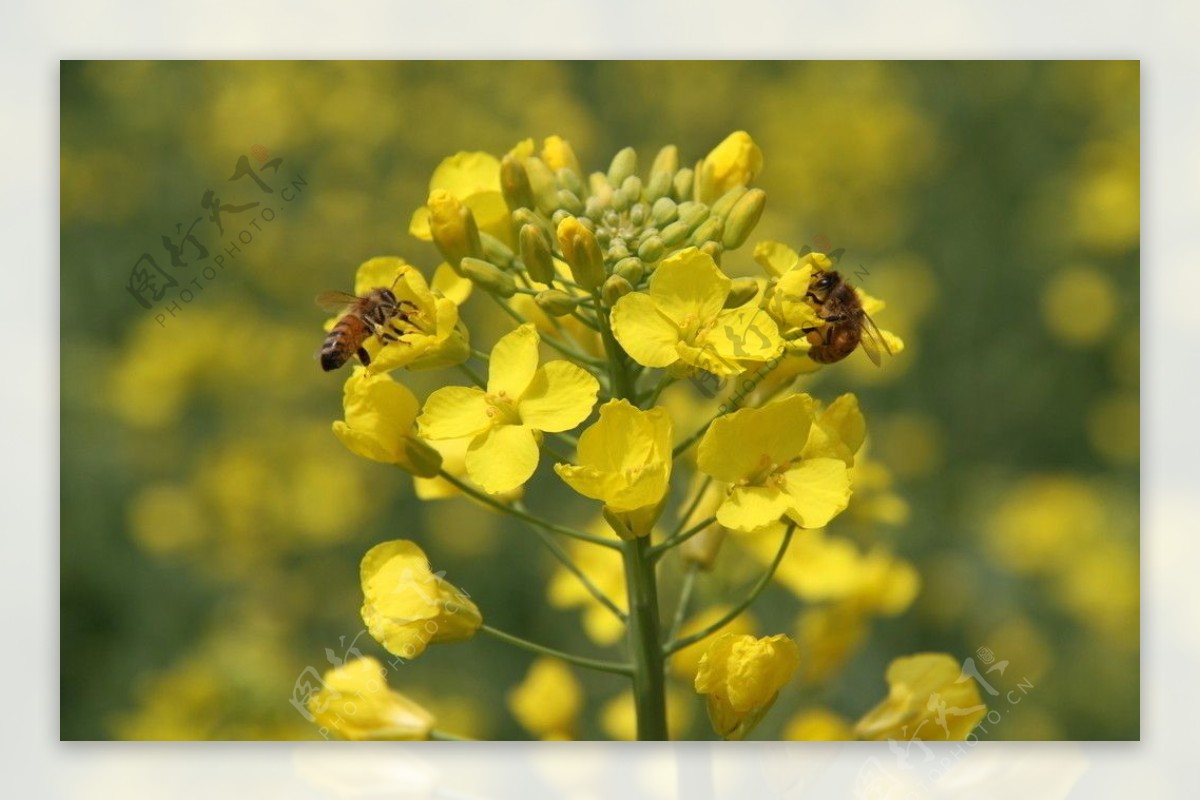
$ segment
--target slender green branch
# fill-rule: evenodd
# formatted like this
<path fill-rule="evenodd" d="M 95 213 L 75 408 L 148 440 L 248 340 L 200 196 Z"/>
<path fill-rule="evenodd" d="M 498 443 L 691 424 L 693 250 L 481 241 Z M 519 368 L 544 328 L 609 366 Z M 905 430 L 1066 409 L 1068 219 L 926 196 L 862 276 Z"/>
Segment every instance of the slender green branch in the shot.
<path fill-rule="evenodd" d="M 475 348 L 471 348 L 471 354 L 485 361 L 490 362 L 490 354 Z"/>
<path fill-rule="evenodd" d="M 544 436 L 539 444 L 540 448 L 560 463 L 570 463 L 570 459 L 548 444 Z"/>
<path fill-rule="evenodd" d="M 719 620 L 701 630 L 683 638 L 672 640 L 664 649 L 666 656 L 672 654 L 679 650 L 702 640 L 730 623 L 756 600 L 770 582 L 783 558 L 791 542 L 795 527 L 795 523 L 789 523 L 781 542 L 779 549 L 772 563 L 744 599 Z"/>
<path fill-rule="evenodd" d="M 558 658 L 575 665 L 594 670 L 628 676 L 633 674 L 632 665 L 582 657 L 532 642 L 487 625 L 483 623 L 479 630 L 499 640 L 507 643 L 541 655 Z"/>
<path fill-rule="evenodd" d="M 683 580 L 672 623 L 667 636 L 667 641 L 670 642 L 676 638 L 683 624 L 694 588 L 696 579 L 701 565 L 696 562 L 689 562 Z"/>
<path fill-rule="evenodd" d="M 610 390 L 613 397 L 619 399 L 626 399 L 636 404 L 636 392 L 635 383 L 625 368 L 623 360 L 623 351 L 613 335 L 607 314 L 601 313 L 599 317 L 601 337 L 604 345 L 607 358 L 606 364 L 610 372 Z M 597 304 L 602 303 L 598 290 L 593 294 Z"/>
<path fill-rule="evenodd" d="M 585 354 L 567 345 L 556 338 L 543 332 L 540 336 L 544 342 L 562 354 L 578 362 L 598 367 L 605 367 L 605 362 Z M 522 324 L 530 322 L 501 298 L 496 295 L 488 294 L 500 307 L 515 320 Z"/>
<path fill-rule="evenodd" d="M 587 533 L 570 527 L 556 524 L 497 500 L 467 484 L 441 468 L 438 475 L 453 485 L 465 494 L 470 496 L 492 508 L 515 517 L 545 530 L 571 537 L 575 539 L 619 551 L 621 546 L 618 542 Z"/>
<path fill-rule="evenodd" d="M 670 537 L 657 545 L 651 548 L 648 552 L 651 559 L 657 559 L 671 549 L 681 544 L 702 531 L 716 521 L 715 516 L 710 516 L 691 527 L 685 531 Z"/>
<path fill-rule="evenodd" d="M 679 518 L 676 526 L 668 539 L 676 537 L 680 534 L 699 506 L 708 488 L 714 479 L 710 476 L 706 476 L 705 480 L 699 486 L 694 497 L 690 502 L 686 510 Z"/>
<path fill-rule="evenodd" d="M 596 600 L 624 623 L 628 616 L 608 596 L 603 593 L 575 563 L 567 552 L 547 533 L 532 524 L 527 524 L 532 531 L 536 534 L 551 553 L 567 570 L 573 574 Z"/>

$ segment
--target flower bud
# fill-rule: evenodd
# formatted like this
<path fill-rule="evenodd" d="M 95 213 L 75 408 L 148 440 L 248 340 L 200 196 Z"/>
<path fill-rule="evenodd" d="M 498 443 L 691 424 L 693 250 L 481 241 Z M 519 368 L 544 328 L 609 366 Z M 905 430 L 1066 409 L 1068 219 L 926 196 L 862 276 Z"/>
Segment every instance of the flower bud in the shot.
<path fill-rule="evenodd" d="M 484 256 L 484 260 L 488 261 L 502 269 L 510 268 L 515 257 L 513 250 L 500 239 L 485 232 L 480 232 L 480 238 Z"/>
<path fill-rule="evenodd" d="M 720 266 L 721 259 L 724 249 L 720 242 L 713 241 L 709 241 L 700 246 L 700 251 L 711 257 L 716 265 Z"/>
<path fill-rule="evenodd" d="M 545 138 L 541 155 L 542 160 L 556 173 L 565 170 L 572 172 L 577 176 L 583 173 L 576 155 L 568 141 L 556 135 Z"/>
<path fill-rule="evenodd" d="M 719 217 L 707 217 L 695 230 L 692 235 L 690 240 L 692 244 L 699 246 L 711 241 L 720 241 L 724 230 L 724 221 Z"/>
<path fill-rule="evenodd" d="M 544 312 L 556 318 L 570 314 L 575 308 L 577 304 L 577 300 L 566 293 L 559 290 L 550 289 L 540 292 L 534 298 L 536 305 Z"/>
<path fill-rule="evenodd" d="M 678 205 L 679 220 L 688 225 L 689 230 L 693 230 L 702 222 L 709 217 L 709 208 L 705 204 L 692 201 L 686 201 Z"/>
<path fill-rule="evenodd" d="M 631 147 L 625 147 L 614 156 L 607 174 L 608 182 L 615 187 L 620 187 L 625 179 L 637 172 L 637 155 L 635 149 Z"/>
<path fill-rule="evenodd" d="M 644 262 L 655 262 L 662 258 L 665 250 L 663 240 L 658 236 L 650 236 L 642 243 L 638 249 L 638 257 Z"/>
<path fill-rule="evenodd" d="M 754 278 L 742 277 L 733 279 L 730 291 L 725 301 L 724 308 L 737 308 L 752 300 L 758 293 L 758 283 Z"/>
<path fill-rule="evenodd" d="M 462 260 L 460 267 L 462 274 L 484 290 L 501 297 L 512 297 L 515 293 L 515 281 L 511 275 L 504 272 L 489 262 L 479 259 L 468 257 Z"/>
<path fill-rule="evenodd" d="M 679 170 L 679 155 L 678 148 L 674 145 L 668 145 L 660 149 L 656 155 L 650 170 L 650 174 L 652 181 L 657 175 L 666 174 L 672 175 Z"/>
<path fill-rule="evenodd" d="M 501 189 L 506 204 L 509 209 L 517 209 L 523 207 L 532 207 L 534 203 L 534 198 L 527 173 L 520 159 L 511 154 L 506 154 L 501 162 Z"/>
<path fill-rule="evenodd" d="M 694 171 L 689 168 L 685 168 L 678 171 L 675 175 L 672 182 L 673 190 L 673 197 L 679 201 L 685 201 L 691 199 L 693 195 L 694 175 Z"/>
<path fill-rule="evenodd" d="M 404 453 L 411 473 L 416 476 L 424 478 L 431 478 L 437 476 L 442 465 L 442 455 L 428 443 L 416 437 L 407 437 L 403 443 Z"/>
<path fill-rule="evenodd" d="M 484 254 L 477 225 L 471 210 L 457 198 L 445 190 L 437 189 L 430 194 L 427 203 L 430 212 L 429 221 L 432 238 L 439 251 L 452 268 L 459 272 L 459 264 L 463 258 L 468 256 L 478 258 Z"/>
<path fill-rule="evenodd" d="M 711 210 L 712 214 L 724 217 L 728 215 L 735 205 L 749 190 L 745 186 L 739 185 L 730 189 L 724 194 L 712 205 Z"/>
<path fill-rule="evenodd" d="M 514 229 L 518 231 L 526 225 L 533 224 L 540 230 L 548 242 L 552 239 L 552 229 L 544 218 L 534 212 L 529 208 L 517 208 L 511 215 Z"/>
<path fill-rule="evenodd" d="M 561 168 L 556 171 L 556 180 L 561 188 L 568 190 L 578 198 L 583 198 L 586 194 L 584 185 L 582 179 L 578 173 L 572 170 L 564 168 Z"/>
<path fill-rule="evenodd" d="M 639 257 L 631 256 L 618 261 L 614 268 L 614 274 L 623 278 L 628 281 L 631 285 L 636 286 L 641 280 L 645 272 L 644 267 Z"/>
<path fill-rule="evenodd" d="M 558 193 L 558 186 L 554 173 L 540 158 L 530 157 L 523 162 L 525 167 L 537 209 L 545 214 L 549 214 L 557 207 Z"/>
<path fill-rule="evenodd" d="M 665 197 L 671 192 L 673 173 L 667 172 L 653 173 L 645 189 L 646 199 L 652 202 Z"/>
<path fill-rule="evenodd" d="M 730 135 L 713 149 L 700 163 L 696 175 L 696 198 L 704 202 L 712 202 L 735 186 L 749 184 L 762 168 L 763 162 L 762 152 L 752 138 L 744 131 L 737 131 Z"/>
<path fill-rule="evenodd" d="M 641 197 L 643 186 L 640 177 L 635 174 L 625 178 L 621 185 L 621 190 L 630 198 L 631 202 L 636 203 Z"/>
<path fill-rule="evenodd" d="M 611 241 L 607 249 L 607 256 L 609 260 L 614 262 L 625 258 L 631 255 L 628 245 L 625 239 L 621 237 L 614 237 Z"/>
<path fill-rule="evenodd" d="M 688 236 L 690 231 L 690 227 L 682 221 L 677 220 L 663 228 L 660 235 L 660 239 L 664 246 L 668 248 L 673 248 L 683 243 Z"/>
<path fill-rule="evenodd" d="M 564 259 L 570 268 L 575 281 L 586 290 L 597 290 L 604 281 L 606 276 L 603 258 L 594 234 L 581 224 L 575 217 L 567 216 L 557 225 L 557 236 Z"/>
<path fill-rule="evenodd" d="M 603 284 L 602 295 L 605 304 L 611 307 L 622 297 L 633 290 L 631 283 L 623 277 L 619 275 L 610 275 Z"/>
<path fill-rule="evenodd" d="M 532 280 L 539 283 L 548 284 L 554 279 L 555 273 L 552 252 L 540 226 L 533 224 L 522 225 L 519 236 L 521 257 Z"/>
<path fill-rule="evenodd" d="M 617 212 L 626 212 L 633 202 L 628 193 L 622 189 L 618 189 L 613 192 L 610 202 L 611 208 Z"/>
<path fill-rule="evenodd" d="M 589 177 L 590 196 L 596 198 L 603 206 L 607 206 L 611 198 L 614 188 L 609 182 L 605 173 L 597 171 L 590 174 Z"/>
<path fill-rule="evenodd" d="M 765 206 L 766 196 L 764 191 L 756 188 L 748 191 L 737 201 L 728 215 L 722 242 L 727 249 L 734 249 L 741 246 L 746 240 L 759 222 Z"/>
<path fill-rule="evenodd" d="M 660 228 L 676 220 L 678 216 L 678 207 L 675 201 L 667 197 L 661 197 L 652 204 L 651 211 L 651 222 Z"/>
<path fill-rule="evenodd" d="M 584 205 L 577 195 L 567 189 L 560 189 L 557 194 L 557 206 L 562 209 L 566 210 L 570 213 L 577 216 L 582 215 L 584 210 Z"/>

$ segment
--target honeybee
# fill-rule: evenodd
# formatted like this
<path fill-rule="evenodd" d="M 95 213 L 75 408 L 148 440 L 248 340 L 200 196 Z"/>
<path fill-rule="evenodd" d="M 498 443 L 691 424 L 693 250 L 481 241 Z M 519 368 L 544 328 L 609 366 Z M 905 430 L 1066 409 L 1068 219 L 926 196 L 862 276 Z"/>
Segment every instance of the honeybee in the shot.
<path fill-rule="evenodd" d="M 397 299 L 392 288 L 378 287 L 361 296 L 333 290 L 322 292 L 316 298 L 317 304 L 331 311 L 340 311 L 341 317 L 329 332 L 319 352 L 321 366 L 326 372 L 338 369 L 355 354 L 363 366 L 370 365 L 370 357 L 364 345 L 369 337 L 376 336 L 384 342 L 395 342 L 403 332 L 395 323 L 411 324 L 411 317 L 418 309 L 411 301 Z"/>
<path fill-rule="evenodd" d="M 817 271 L 812 277 L 805 297 L 814 307 L 819 318 L 825 322 L 824 326 L 803 329 L 810 344 L 809 356 L 816 362 L 826 364 L 837 362 L 849 356 L 860 344 L 875 366 L 881 366 L 880 347 L 891 356 L 892 351 L 886 340 L 865 310 L 856 289 L 836 271 Z"/>

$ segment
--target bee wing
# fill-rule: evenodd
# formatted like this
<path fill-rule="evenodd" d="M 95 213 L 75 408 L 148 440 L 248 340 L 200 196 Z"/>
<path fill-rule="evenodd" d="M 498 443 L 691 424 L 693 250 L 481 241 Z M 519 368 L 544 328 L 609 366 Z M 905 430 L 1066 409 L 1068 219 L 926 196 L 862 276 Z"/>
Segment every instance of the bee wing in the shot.
<path fill-rule="evenodd" d="M 322 292 L 316 296 L 315 301 L 317 305 L 326 310 L 332 312 L 338 312 L 343 310 L 348 306 L 356 303 L 360 300 L 356 295 L 336 290 L 328 290 Z"/>
<path fill-rule="evenodd" d="M 871 317 L 863 311 L 860 328 L 860 344 L 863 350 L 877 367 L 881 367 L 880 348 L 890 355 L 894 355 L 886 339 L 881 333 Z"/>

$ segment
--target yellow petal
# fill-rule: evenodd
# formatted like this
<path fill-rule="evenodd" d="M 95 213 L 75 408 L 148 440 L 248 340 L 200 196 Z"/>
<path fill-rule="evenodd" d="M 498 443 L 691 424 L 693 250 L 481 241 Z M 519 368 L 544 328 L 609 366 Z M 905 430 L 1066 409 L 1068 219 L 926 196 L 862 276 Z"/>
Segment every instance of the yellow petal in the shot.
<path fill-rule="evenodd" d="M 675 363 L 679 358 L 676 346 L 680 339 L 679 329 L 672 321 L 658 311 L 655 301 L 646 293 L 634 292 L 621 297 L 612 309 L 611 318 L 614 335 L 626 353 L 641 365 L 648 367 L 667 367 Z"/>
<path fill-rule="evenodd" d="M 417 422 L 422 435 L 430 439 L 449 439 L 474 435 L 486 430 L 493 424 L 483 390 L 471 387 L 450 386 L 438 389 L 427 398 L 423 411 Z"/>
<path fill-rule="evenodd" d="M 849 473 L 845 463 L 836 459 L 818 458 L 805 460 L 784 473 L 784 479 L 792 504 L 787 515 L 803 528 L 820 528 L 847 507 L 851 493 Z"/>
<path fill-rule="evenodd" d="M 791 508 L 792 500 L 782 489 L 759 487 L 735 487 L 716 513 L 717 520 L 723 526 L 732 530 L 749 532 L 763 527 L 777 520 Z"/>
<path fill-rule="evenodd" d="M 533 474 L 538 464 L 539 448 L 533 431 L 529 427 L 503 424 L 477 437 L 468 448 L 465 463 L 469 477 L 485 491 L 493 494 L 510 492 L 525 483 Z"/>
<path fill-rule="evenodd" d="M 553 432 L 566 431 L 576 426 L 588 417 L 596 401 L 599 390 L 599 384 L 595 377 L 577 365 L 564 360 L 550 361 L 535 372 L 527 390 L 521 396 L 517 407 L 522 423 L 537 430 Z"/>
<path fill-rule="evenodd" d="M 696 342 L 727 364 L 740 365 L 747 363 L 766 361 L 781 353 L 783 346 L 776 323 L 766 312 L 754 305 L 748 305 L 723 312 L 717 316 L 716 322 L 703 339 Z"/>
<path fill-rule="evenodd" d="M 454 302 L 455 305 L 460 306 L 468 299 L 474 286 L 473 282 L 458 273 L 444 262 L 435 269 L 431 284 L 431 289 Z"/>
<path fill-rule="evenodd" d="M 400 276 L 406 275 L 410 272 L 414 273 L 419 277 L 421 273 L 401 258 L 388 256 L 372 258 L 362 263 L 356 271 L 355 286 L 355 293 L 359 295 L 366 295 L 373 289 L 380 287 L 390 288 L 396 285 Z"/>
<path fill-rule="evenodd" d="M 760 241 L 754 246 L 753 257 L 769 276 L 779 277 L 785 274 L 800 262 L 800 256 L 795 250 L 785 244 L 774 241 Z"/>
<path fill-rule="evenodd" d="M 538 348 L 540 338 L 533 324 L 528 323 L 520 326 L 500 339 L 493 348 L 489 363 L 489 376 L 487 384 L 488 395 L 503 395 L 515 403 L 528 388 L 538 366 Z"/>
<path fill-rule="evenodd" d="M 366 458 L 381 462 L 407 464 L 405 441 L 415 436 L 413 425 L 417 410 L 417 402 L 411 391 L 387 375 L 370 375 L 362 367 L 357 367 L 345 383 L 343 401 L 345 421 L 334 421 L 333 432 L 349 450 Z"/>
<path fill-rule="evenodd" d="M 799 456 L 808 438 L 812 417 L 812 399 L 806 395 L 793 395 L 756 409 L 744 409 L 715 419 L 701 441 L 698 451 L 698 463 L 702 472 L 729 483 L 750 479 L 773 465 L 781 465 Z"/>
<path fill-rule="evenodd" d="M 649 290 L 655 304 L 668 318 L 686 329 L 688 320 L 703 322 L 713 320 L 723 308 L 733 282 L 719 270 L 711 256 L 695 248 L 688 248 L 673 254 L 662 261 L 650 279 Z"/>
<path fill-rule="evenodd" d="M 458 152 L 442 161 L 434 171 L 430 179 L 429 190 L 442 189 L 462 199 L 478 193 L 500 191 L 500 161 L 494 156 L 485 152 Z"/>

